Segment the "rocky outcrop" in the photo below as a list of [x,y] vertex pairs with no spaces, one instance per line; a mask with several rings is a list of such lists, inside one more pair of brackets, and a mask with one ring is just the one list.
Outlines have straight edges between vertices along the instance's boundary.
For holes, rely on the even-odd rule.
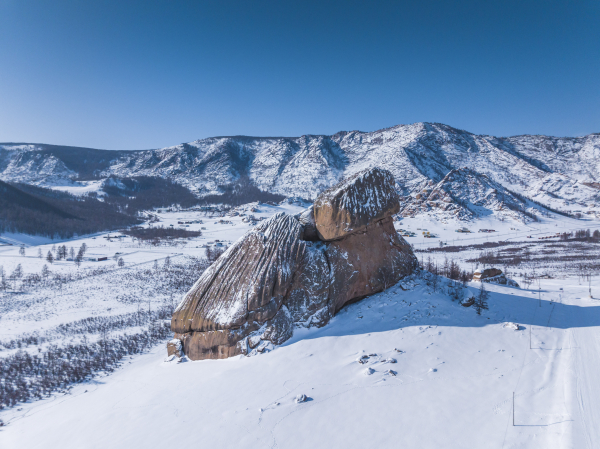
[[318,197],[314,204],[314,215],[319,238],[324,241],[335,240],[364,229],[370,224],[397,213],[400,208],[397,194],[394,188],[394,178],[389,171],[376,168],[361,171],[326,190]]
[[303,256],[285,301],[294,322],[301,324],[307,327],[314,326],[320,327],[326,324],[333,314],[329,300],[331,279],[329,263],[325,252],[326,246],[321,243],[306,242]]
[[326,255],[330,265],[332,282],[329,292],[330,306],[334,313],[338,311],[345,305],[369,295],[385,290],[395,284],[402,278],[412,272],[414,268],[414,256],[410,247],[397,233],[394,228],[392,218],[388,217],[369,225],[361,231],[348,235],[345,239],[334,241],[327,245]]
[[299,222],[292,216],[279,213],[257,226],[234,244],[206,270],[184,298],[172,317],[172,330],[179,333],[210,331],[238,328],[251,321],[264,322],[276,315],[292,282],[293,274],[302,255],[305,242],[301,240],[303,230]]
[[180,358],[184,355],[183,352],[182,342],[179,338],[174,338],[167,343],[167,355],[168,357],[173,356]]
[[[409,246],[395,231],[391,217],[399,208],[393,177],[385,170],[371,169],[359,173],[323,193],[311,208],[295,217],[282,213],[275,215],[244,235],[205,271],[174,312],[171,327],[185,354],[192,360],[224,358],[257,350],[261,353],[269,344],[278,345],[291,338],[295,326],[324,326],[344,305],[388,288],[413,271],[418,263]],[[169,353],[173,355],[182,351],[170,342]]]
[[480,281],[497,276],[502,274],[502,270],[495,268],[487,268],[489,269],[485,269],[482,271],[475,271],[473,275],[473,281]]
[[304,229],[303,239],[309,241],[320,241],[319,236],[317,231],[315,219],[314,214],[314,208],[311,206],[305,211],[299,215],[298,220],[302,225]]
[[500,269],[494,268],[489,268],[482,271],[475,271],[472,280],[475,282],[480,282],[493,283],[502,285],[506,285],[514,287],[519,287],[519,284],[515,281],[506,277]]

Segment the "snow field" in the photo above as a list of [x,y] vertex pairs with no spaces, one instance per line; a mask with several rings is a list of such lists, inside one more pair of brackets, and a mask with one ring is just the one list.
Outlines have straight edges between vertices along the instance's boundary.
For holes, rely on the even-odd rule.
[[[540,302],[536,291],[487,284],[490,309],[480,316],[448,298],[444,281],[436,292],[418,274],[383,292],[346,307],[323,329],[297,329],[291,340],[269,352],[255,356],[193,362],[165,362],[166,348],[161,344],[147,353],[124,360],[124,365],[113,373],[75,386],[67,393],[1,411],[0,447],[10,449],[19,447],[104,448],[158,447],[173,444],[199,447],[284,448],[325,447],[379,447],[460,448],[464,447],[593,448],[600,446],[600,389],[596,374],[600,368],[600,308],[574,276],[543,280]],[[62,293],[55,296],[43,289],[9,296],[21,303],[0,316],[0,339],[16,337],[34,328],[45,329],[89,316],[109,315],[138,310],[139,303],[123,301],[123,295],[145,295],[153,308],[172,299],[168,296],[152,297],[153,283],[149,282],[144,291],[141,270],[151,267],[155,259],[181,253],[180,258],[202,255],[206,243],[216,240],[234,241],[251,227],[239,217],[223,217],[235,225],[222,225],[193,212],[158,214],[164,226],[179,220],[203,219],[204,224],[189,225],[207,228],[203,236],[178,247],[137,247],[126,239],[107,248],[100,245],[101,237],[85,239],[90,252],[124,252],[126,268],[66,284]],[[396,227],[426,228],[448,239],[456,234],[453,225],[432,220],[403,219]],[[497,235],[469,234],[464,238],[504,240],[516,223],[475,223],[467,227],[498,229]],[[0,265],[13,270],[14,260],[28,260],[35,248],[27,248],[27,257],[18,256],[18,248],[0,247]],[[545,234],[561,223],[549,221],[518,232]],[[29,264],[21,261],[26,272],[42,269],[34,256]],[[593,223],[565,222],[573,230],[592,227]],[[72,262],[63,262],[51,270],[78,270]],[[283,207],[258,206],[266,217]],[[84,262],[79,270],[95,268],[100,262]],[[592,288],[600,297],[600,282],[594,278]],[[470,283],[467,288],[475,295],[480,284]],[[418,238],[435,247],[438,240]],[[306,395],[307,401],[296,402],[297,395]],[[293,214],[301,207],[286,206]],[[518,323],[518,331],[505,323]],[[515,395],[513,426],[513,391]]]
[[[568,296],[559,304],[557,286],[545,290],[541,308],[538,301],[508,287],[491,286],[490,310],[478,317],[471,308],[465,309],[440,292],[433,293],[416,278],[403,284],[407,291],[395,288],[344,309],[329,325],[321,329],[299,330],[286,344],[264,355],[215,361],[165,363],[165,347],[158,347],[149,354],[137,357],[113,375],[74,387],[72,393],[5,411],[0,415],[9,425],[0,432],[3,447],[105,447],[157,446],[169,443],[176,434],[180,444],[197,444],[201,434],[201,447],[318,447],[324,444],[334,447],[500,447],[503,440],[506,447],[585,447],[586,438],[596,442],[595,427],[589,422],[598,408],[597,396],[585,396],[591,406],[579,408],[577,391],[583,387],[577,374],[588,372],[590,360],[578,360],[573,342],[581,340],[590,324],[597,330],[599,316],[595,302],[581,298],[583,288],[570,285]],[[518,322],[522,329],[518,331],[503,327],[506,321]],[[512,426],[512,391],[515,395],[516,428]],[[293,400],[302,393],[311,399],[299,404]],[[598,393],[594,383],[585,385],[589,394]],[[366,364],[357,363],[358,357],[370,355]],[[370,376],[363,375],[365,368],[375,370]],[[68,441],[61,429],[70,428]],[[392,367],[397,376],[384,373]],[[395,357],[396,365],[385,361]],[[533,346],[529,350],[529,330]]]

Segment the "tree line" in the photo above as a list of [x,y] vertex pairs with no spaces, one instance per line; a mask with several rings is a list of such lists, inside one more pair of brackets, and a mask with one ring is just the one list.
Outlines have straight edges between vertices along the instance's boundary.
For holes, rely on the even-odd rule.
[[109,373],[115,370],[125,356],[142,353],[171,335],[170,325],[163,322],[165,313],[158,311],[154,314],[158,320],[153,320],[139,333],[109,337],[105,334],[96,342],[84,342],[77,344],[69,344],[65,346],[52,345],[38,354],[21,350],[0,359],[0,393],[0,409],[12,406],[31,399],[42,399],[57,391],[66,391],[72,384],[89,379],[96,373],[101,372]]
[[200,200],[200,204],[208,205],[211,204],[226,204],[232,206],[237,206],[257,201],[264,202],[271,202],[278,203],[282,201],[286,198],[284,195],[276,194],[264,191],[255,186],[253,182],[246,176],[241,176],[237,181],[230,185],[224,186],[219,186],[219,190],[223,191],[223,194],[211,195],[207,195]]

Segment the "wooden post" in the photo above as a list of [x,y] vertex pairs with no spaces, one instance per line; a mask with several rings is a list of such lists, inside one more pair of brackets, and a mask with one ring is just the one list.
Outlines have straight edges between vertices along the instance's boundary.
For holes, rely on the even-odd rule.
[[513,426],[515,426],[515,394],[513,391]]

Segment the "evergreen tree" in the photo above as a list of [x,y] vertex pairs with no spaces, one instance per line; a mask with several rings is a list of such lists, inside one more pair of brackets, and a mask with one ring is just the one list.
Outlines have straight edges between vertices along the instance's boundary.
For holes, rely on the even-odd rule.
[[18,264],[14,271],[12,275],[15,278],[20,278],[23,276],[23,272],[22,265],[20,264]]
[[488,303],[489,293],[485,290],[484,283],[485,282],[481,282],[480,292],[475,300],[474,307],[479,316],[483,310],[489,310]]
[[51,265],[54,261],[54,257],[51,251],[48,251],[46,258],[46,259]]
[[205,250],[205,255],[206,259],[210,262],[214,261],[213,260],[212,250],[210,246],[207,246]]
[[23,272],[22,265],[20,264],[18,264],[11,276],[14,279],[18,279],[22,277],[23,276]]
[[42,268],[41,275],[41,277],[45,280],[47,279],[50,273],[50,270],[49,270],[47,265],[45,263]]
[[21,246],[19,250],[19,254],[22,256],[25,256],[26,252],[25,254],[25,247],[23,246]]
[[7,286],[6,274],[3,266],[0,266],[0,290],[1,288],[4,292],[6,290],[8,285]]
[[82,248],[80,248],[74,260],[78,267],[80,266],[83,260],[84,254]]

